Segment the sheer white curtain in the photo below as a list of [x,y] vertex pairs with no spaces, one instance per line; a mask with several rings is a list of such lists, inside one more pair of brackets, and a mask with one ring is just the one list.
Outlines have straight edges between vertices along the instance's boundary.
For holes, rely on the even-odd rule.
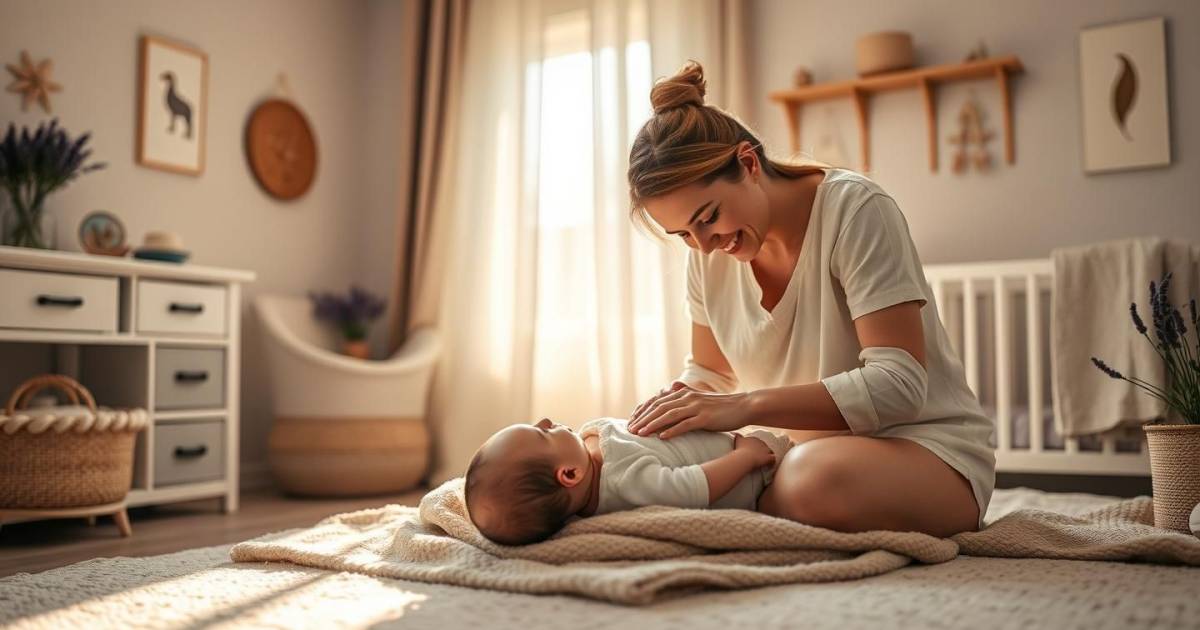
[[672,74],[689,56],[707,64],[705,57],[722,46],[717,25],[725,0],[480,0],[471,4],[456,165],[451,176],[456,183],[443,214],[448,223],[448,256],[440,325],[445,341],[444,358],[435,381],[431,418],[436,447],[433,484],[461,474],[477,446],[498,428],[546,416],[573,426],[603,414],[621,417],[680,372],[689,344],[690,325],[683,309],[683,247],[677,243],[661,243],[635,231],[628,217],[627,158],[634,134],[650,115],[649,92],[654,78]]

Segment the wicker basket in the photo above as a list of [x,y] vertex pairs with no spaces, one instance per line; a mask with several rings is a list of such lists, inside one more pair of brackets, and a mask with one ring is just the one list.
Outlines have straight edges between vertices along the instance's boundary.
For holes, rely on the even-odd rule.
[[1147,425],[1143,427],[1147,437],[1151,462],[1155,526],[1190,534],[1190,514],[1200,501],[1200,425],[1177,424],[1173,425]]
[[[147,413],[142,409],[115,410],[97,407],[89,391],[71,378],[59,374],[34,377],[17,387],[0,417],[0,508],[31,509],[82,507],[114,503],[123,500],[131,485],[134,441],[137,433],[147,425]],[[88,409],[71,412],[61,409],[25,410],[33,394],[47,387],[60,388],[74,405],[84,405]]]

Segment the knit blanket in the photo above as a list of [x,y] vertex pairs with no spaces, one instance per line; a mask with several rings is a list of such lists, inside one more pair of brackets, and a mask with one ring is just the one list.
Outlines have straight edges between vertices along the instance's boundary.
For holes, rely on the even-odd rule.
[[284,562],[336,571],[349,571],[376,576],[534,594],[564,593],[625,604],[647,604],[668,594],[704,588],[732,589],[791,583],[851,580],[890,572],[914,562],[930,564],[950,561],[960,553],[971,555],[1096,560],[1133,560],[1200,565],[1200,538],[1154,528],[1152,502],[1147,496],[1115,503],[1077,517],[1031,509],[1013,511],[981,531],[942,539],[919,533],[883,531],[842,533],[741,510],[689,510],[655,506],[575,520],[546,542],[516,547],[497,545],[481,535],[466,516],[461,478],[451,480],[426,495],[418,508],[393,505],[332,516],[307,529],[271,534],[233,546],[229,554],[235,562]]

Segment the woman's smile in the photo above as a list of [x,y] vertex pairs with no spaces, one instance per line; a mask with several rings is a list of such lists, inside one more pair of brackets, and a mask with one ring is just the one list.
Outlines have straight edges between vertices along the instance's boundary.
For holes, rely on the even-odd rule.
[[738,230],[734,235],[722,249],[726,254],[733,255],[740,251],[743,241],[742,230]]

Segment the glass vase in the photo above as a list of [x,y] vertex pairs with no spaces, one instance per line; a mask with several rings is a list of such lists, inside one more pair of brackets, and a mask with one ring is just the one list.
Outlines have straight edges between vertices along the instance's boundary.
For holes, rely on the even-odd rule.
[[25,247],[40,249],[55,249],[55,226],[53,216],[46,212],[42,206],[35,206],[25,211],[11,206],[4,209],[3,220],[0,224],[0,244],[8,246]]

